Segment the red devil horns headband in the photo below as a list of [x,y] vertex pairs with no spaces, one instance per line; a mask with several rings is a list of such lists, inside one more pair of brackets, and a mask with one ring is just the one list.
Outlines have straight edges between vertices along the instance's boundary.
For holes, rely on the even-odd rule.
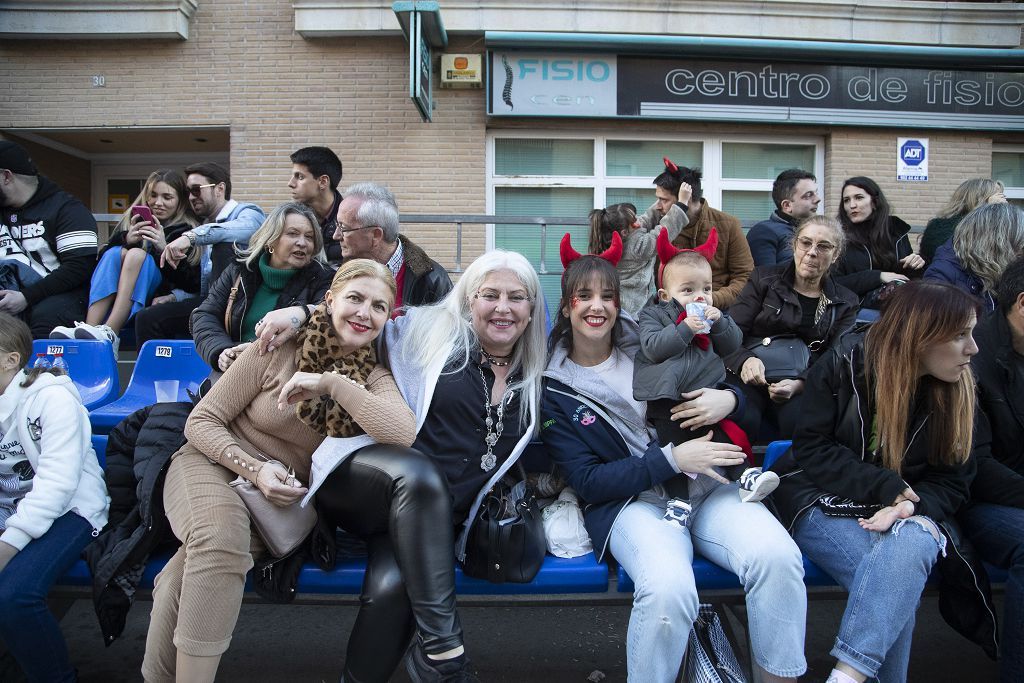
[[676,164],[675,164],[670,160],[666,157],[663,157],[664,165],[665,163],[666,170],[674,174],[678,172],[678,168]]
[[659,260],[658,279],[658,286],[661,287],[664,268],[673,257],[682,252],[692,251],[701,255],[710,262],[717,250],[718,242],[717,228],[712,227],[706,241],[701,245],[693,249],[679,249],[672,245],[666,228],[662,227],[656,242],[656,249]]
[[[616,230],[612,235],[611,243],[610,247],[600,254],[596,254],[597,257],[607,261],[616,267],[622,256],[623,250],[622,240],[619,234]],[[574,250],[571,244],[571,235],[567,232],[563,237],[560,244],[560,257],[564,268],[568,268],[569,264],[583,256]]]

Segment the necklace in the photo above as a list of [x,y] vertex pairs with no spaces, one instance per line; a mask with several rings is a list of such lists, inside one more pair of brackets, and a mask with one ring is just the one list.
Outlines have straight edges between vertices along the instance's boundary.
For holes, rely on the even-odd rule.
[[485,423],[487,432],[485,439],[487,450],[481,457],[480,468],[488,473],[496,466],[497,458],[493,452],[493,448],[499,440],[503,430],[504,405],[509,394],[508,388],[499,401],[496,411],[497,422],[492,418],[490,398],[490,393],[483,370],[478,365],[478,370],[482,381],[485,400],[485,410],[486,414]]
[[[481,352],[491,365],[498,367],[505,367],[510,365],[511,361],[511,355],[505,356],[496,356],[489,353],[481,347]],[[497,360],[499,359],[506,359],[504,360]]]

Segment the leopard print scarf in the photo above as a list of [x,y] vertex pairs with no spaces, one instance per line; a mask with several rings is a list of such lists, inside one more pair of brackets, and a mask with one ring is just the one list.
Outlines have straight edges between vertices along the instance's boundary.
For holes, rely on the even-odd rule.
[[[309,320],[297,337],[296,366],[299,371],[317,373],[336,372],[347,376],[359,384],[364,386],[371,372],[377,366],[377,356],[373,344],[361,348],[345,356],[341,356],[341,347],[323,303],[314,310]],[[328,395],[299,402],[296,408],[297,417],[318,432],[333,437],[351,437],[365,432],[347,411]]]

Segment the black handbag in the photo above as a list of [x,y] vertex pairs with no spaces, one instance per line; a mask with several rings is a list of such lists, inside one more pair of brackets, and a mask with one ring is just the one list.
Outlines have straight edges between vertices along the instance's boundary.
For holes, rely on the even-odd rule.
[[519,466],[526,492],[520,499],[513,499],[513,488],[500,481],[484,498],[469,532],[463,571],[468,576],[485,579],[493,583],[527,583],[533,580],[541,568],[546,551],[546,545],[541,514],[533,487],[525,481],[525,471]]
[[786,335],[767,337],[746,343],[746,347],[764,364],[766,379],[770,384],[785,379],[795,379],[805,372],[809,364],[810,358],[810,351],[806,343],[794,335]]

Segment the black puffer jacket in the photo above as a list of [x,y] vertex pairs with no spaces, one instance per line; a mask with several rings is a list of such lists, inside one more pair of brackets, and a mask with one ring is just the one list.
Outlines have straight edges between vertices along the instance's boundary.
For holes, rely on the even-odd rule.
[[[263,282],[258,266],[252,270],[242,263],[236,262],[227,268],[212,286],[208,296],[192,313],[190,320],[190,329],[201,357],[216,371],[221,352],[240,343],[243,336],[242,324],[249,306],[249,296],[257,291]],[[335,273],[329,267],[317,261],[313,261],[293,275],[278,298],[275,309],[321,303]],[[240,272],[242,274],[230,314],[228,329],[225,329],[225,315],[231,290]]]
[[[792,261],[785,265],[756,267],[739,296],[729,309],[729,314],[743,333],[744,347],[724,357],[726,365],[737,377],[744,362],[754,355],[747,347],[750,339],[797,333],[801,323],[802,311],[798,296],[794,288],[795,267]],[[822,283],[823,294],[828,300],[827,309],[815,327],[814,334],[802,340],[809,345],[816,341],[811,358],[811,366],[820,357],[821,351],[832,347],[855,322],[858,303],[857,297],[845,287],[838,285],[830,275],[826,274]]]
[[881,466],[880,457],[868,449],[874,410],[864,366],[863,334],[851,333],[844,336],[839,346],[829,351],[808,374],[804,413],[794,436],[792,453],[794,470],[786,475],[771,498],[781,521],[788,529],[827,492],[862,503],[888,505],[909,486],[921,497],[915,511],[937,522],[947,537],[946,555],[939,558],[940,588],[940,610],[951,627],[980,645],[993,659],[997,653],[996,621],[988,579],[979,557],[960,532],[953,515],[966,502],[977,465],[977,453],[988,450],[991,437],[983,414],[976,420],[972,455],[963,465],[939,466],[928,463],[930,453],[941,446],[929,442],[928,420],[934,419],[922,396],[915,401],[903,467],[899,473]]
[[896,262],[884,268],[877,255],[872,253],[867,246],[853,243],[848,237],[846,248],[833,267],[832,274],[840,284],[862,297],[882,285],[881,273],[885,271],[902,273],[912,278],[920,277],[924,270],[908,271],[899,270],[898,262],[914,252],[908,236],[911,229],[910,225],[896,216],[890,216],[889,233]]
[[184,426],[192,407],[191,402],[159,403],[136,411],[120,422],[110,433],[107,446],[105,474],[111,501],[111,512],[108,523],[102,532],[84,551],[93,579],[94,605],[105,642],[108,646],[121,634],[146,562],[153,551],[164,543],[177,543],[165,519],[162,497],[163,480],[171,457],[185,442]]

